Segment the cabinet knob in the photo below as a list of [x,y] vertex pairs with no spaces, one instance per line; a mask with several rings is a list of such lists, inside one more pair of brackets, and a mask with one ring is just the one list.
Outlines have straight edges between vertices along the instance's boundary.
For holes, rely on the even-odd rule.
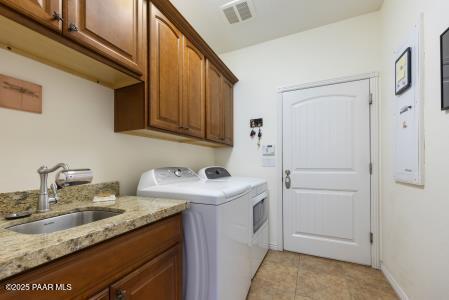
[[55,11],[54,10],[52,15],[53,19],[61,22],[63,21],[63,19],[59,13]]
[[78,32],[79,30],[77,26],[73,23],[70,23],[69,28],[68,26],[68,31],[71,32]]
[[120,289],[116,291],[115,298],[117,300],[126,300],[126,292],[127,291],[123,290]]

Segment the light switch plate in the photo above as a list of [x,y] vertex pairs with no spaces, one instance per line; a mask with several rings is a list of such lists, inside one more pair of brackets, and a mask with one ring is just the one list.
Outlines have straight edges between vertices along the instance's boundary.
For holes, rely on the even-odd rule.
[[262,155],[265,156],[274,156],[275,154],[275,149],[274,145],[263,145],[262,148]]

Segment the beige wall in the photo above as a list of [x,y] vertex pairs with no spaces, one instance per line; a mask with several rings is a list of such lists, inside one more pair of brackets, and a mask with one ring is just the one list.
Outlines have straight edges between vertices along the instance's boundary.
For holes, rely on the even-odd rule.
[[225,62],[237,76],[240,80],[235,88],[235,102],[234,106],[235,122],[235,145],[233,149],[217,150],[216,162],[229,168],[232,173],[240,175],[265,177],[268,181],[271,196],[270,203],[270,242],[273,247],[278,247],[282,240],[282,223],[281,200],[277,196],[281,188],[280,181],[281,174],[274,168],[266,168],[261,166],[260,149],[256,146],[256,141],[250,139],[249,119],[261,116],[264,120],[262,144],[275,144],[280,156],[277,132],[277,125],[279,121],[276,108],[279,100],[277,89],[282,86],[312,82],[327,79],[355,75],[380,70],[379,35],[379,13],[369,14],[267,42],[225,54],[221,56]]
[[113,133],[113,91],[109,89],[6,51],[0,49],[0,73],[43,85],[43,114],[34,114],[0,108],[0,192],[4,192],[28,189],[35,189],[39,187],[39,178],[36,172],[37,168],[43,164],[50,166],[59,162],[65,162],[74,167],[88,167],[93,169],[95,182],[115,180],[121,181],[122,194],[134,194],[141,172],[155,167],[173,165],[188,166],[196,169],[214,163],[214,149]]
[[[386,0],[381,11],[382,25],[382,41],[381,45],[383,62],[382,83],[382,177],[382,208],[383,238],[382,248],[383,264],[396,280],[410,299],[449,299],[449,197],[448,193],[449,179],[449,113],[440,111],[440,97],[439,36],[449,25],[449,0]],[[421,188],[397,183],[393,179],[393,117],[392,117],[394,82],[393,68],[395,59],[393,53],[403,40],[403,36],[409,34],[411,27],[418,21],[420,12],[424,12],[424,121],[425,143],[425,187]]]

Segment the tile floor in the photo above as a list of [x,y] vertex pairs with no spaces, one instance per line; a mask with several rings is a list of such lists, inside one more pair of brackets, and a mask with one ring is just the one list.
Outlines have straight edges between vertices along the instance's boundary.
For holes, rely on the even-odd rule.
[[372,268],[359,265],[311,256],[287,252],[270,251],[262,264],[253,280],[247,300],[327,300],[371,300],[382,300],[399,299],[381,272]]

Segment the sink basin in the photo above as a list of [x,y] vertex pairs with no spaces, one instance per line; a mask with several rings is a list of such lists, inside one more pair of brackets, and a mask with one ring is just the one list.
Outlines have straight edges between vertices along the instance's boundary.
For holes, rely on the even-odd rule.
[[119,215],[124,212],[118,212],[102,210],[87,210],[85,211],[74,212],[58,216],[48,218],[27,223],[17,225],[6,228],[7,229],[18,233],[29,234],[39,234],[50,233],[67,229],[79,226],[97,221]]

